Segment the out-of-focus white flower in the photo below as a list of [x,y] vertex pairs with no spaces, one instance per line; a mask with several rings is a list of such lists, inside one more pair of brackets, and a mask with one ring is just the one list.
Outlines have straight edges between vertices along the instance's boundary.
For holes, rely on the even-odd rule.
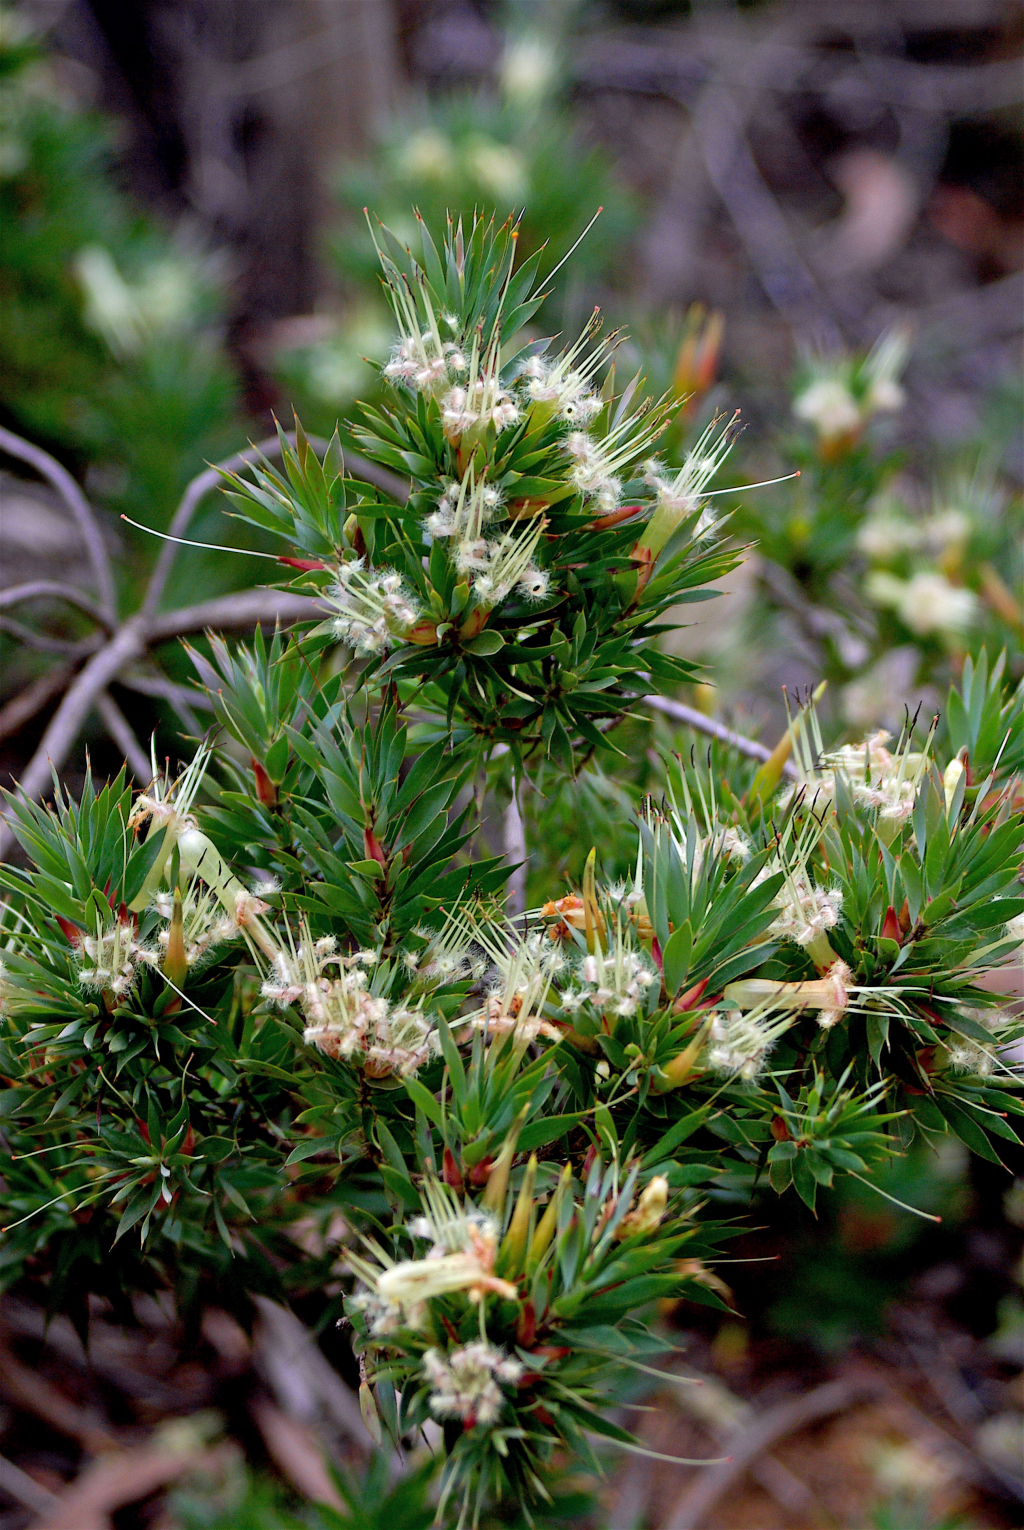
[[923,569],[904,581],[884,571],[875,571],[868,575],[864,585],[866,596],[875,603],[893,608],[906,627],[921,636],[937,633],[959,636],[969,628],[976,619],[978,602],[977,597],[971,590],[953,585],[941,572]]
[[888,508],[865,519],[858,529],[856,539],[858,548],[875,562],[891,562],[904,552],[916,549],[921,546],[925,538],[924,528]]
[[905,403],[905,393],[898,380],[905,367],[909,348],[909,337],[906,331],[897,329],[883,336],[875,345],[863,364],[861,375],[867,385],[864,402],[867,413],[899,411]]
[[951,549],[959,547],[968,539],[971,531],[971,519],[961,511],[956,509],[944,509],[930,516],[924,523],[922,529],[924,545],[936,555],[941,555]]
[[793,411],[796,417],[812,425],[820,436],[827,441],[854,434],[860,430],[862,422],[861,410],[846,384],[838,378],[822,378],[810,383],[794,400]]
[[872,414],[898,411],[905,403],[905,393],[898,380],[905,364],[908,350],[908,337],[904,331],[891,331],[880,339],[867,356],[861,359],[842,354],[818,357],[811,363],[809,380],[794,399],[793,410],[795,416],[813,425],[824,447],[846,440],[856,441]]
[[499,67],[499,83],[504,97],[510,104],[521,108],[533,106],[545,99],[550,93],[557,80],[558,66],[555,53],[548,41],[536,34],[527,34],[510,40],[505,47]]
[[528,168],[522,156],[511,146],[480,135],[471,140],[466,146],[465,155],[466,167],[479,184],[498,201],[509,203],[523,201],[529,190]]
[[197,276],[184,259],[170,256],[153,263],[144,272],[140,282],[130,283],[121,275],[109,251],[98,245],[84,247],[75,258],[74,269],[85,296],[84,322],[101,336],[115,356],[122,358],[138,354],[150,338],[186,330],[194,321],[196,316]]
[[428,1349],[423,1356],[423,1368],[431,1384],[430,1409],[437,1418],[461,1418],[467,1427],[492,1424],[500,1413],[504,1399],[499,1384],[515,1385],[523,1375],[524,1365],[503,1350],[483,1340],[453,1350],[446,1354],[437,1349]]
[[443,181],[450,176],[454,167],[454,156],[451,141],[438,130],[427,128],[411,135],[404,141],[398,154],[397,166],[401,174],[412,183],[425,180]]

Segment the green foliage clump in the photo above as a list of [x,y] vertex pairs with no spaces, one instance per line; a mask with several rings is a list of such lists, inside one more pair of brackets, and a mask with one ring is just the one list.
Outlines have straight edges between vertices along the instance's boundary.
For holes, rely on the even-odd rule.
[[[733,564],[710,485],[732,437],[713,425],[674,470],[654,454],[670,408],[616,384],[612,344],[585,333],[561,353],[516,337],[535,307],[536,254],[516,268],[514,227],[448,224],[440,247],[422,226],[416,255],[382,232],[381,259],[400,334],[384,373],[388,402],[364,411],[361,446],[411,485],[401,501],[347,478],[338,441],[318,457],[300,430],[281,463],[224,479],[236,511],[286,544],[283,558],[326,615],[289,635],[194,656],[219,728],[180,777],[162,769],[134,800],[120,779],[49,808],[10,804],[28,868],[8,868],[0,1108],[13,1159],[5,1185],[4,1279],[35,1281],[84,1324],[86,1292],[174,1286],[183,1305],[212,1292],[243,1313],[248,1292],[300,1297],[351,1337],[367,1429],[386,1448],[428,1439],[439,1461],[441,1516],[479,1526],[500,1499],[539,1511],[556,1452],[598,1465],[592,1440],[638,1448],[607,1412],[616,1377],[649,1367],[669,1345],[655,1318],[660,1298],[726,1305],[714,1261],[757,1195],[795,1196],[812,1211],[843,1175],[863,1182],[916,1140],[956,1139],[996,1162],[1024,1108],[1009,1051],[1023,1029],[983,980],[1019,957],[1024,909],[1019,872],[1024,833],[1016,776],[1024,749],[1024,695],[984,653],[966,664],[943,728],[826,749],[812,703],[790,719],[795,779],[782,783],[783,750],[755,772],[723,748],[706,762],[669,753],[657,764],[658,793],[628,817],[631,875],[615,881],[592,848],[578,880],[512,922],[502,906],[510,866],[483,850],[487,804],[532,776],[568,794],[592,757],[606,761],[636,698],[693,673],[658,647],[667,613]],[[308,1254],[310,1222],[346,1226],[343,1246]]]
[[4,10],[0,17],[0,289],[4,318],[0,340],[0,401],[32,435],[98,466],[103,492],[124,507],[164,518],[206,455],[220,455],[235,439],[235,378],[221,348],[219,282],[209,260],[177,243],[142,216],[116,185],[110,126],[97,116],[76,110],[62,97],[17,13]]

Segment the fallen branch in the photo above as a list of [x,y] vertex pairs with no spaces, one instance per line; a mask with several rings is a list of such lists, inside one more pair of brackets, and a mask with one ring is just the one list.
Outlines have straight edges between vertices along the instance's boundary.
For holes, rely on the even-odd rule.
[[48,580],[34,580],[20,585],[12,586],[0,591],[0,609],[41,598],[56,598],[76,607],[99,624],[110,630],[110,623],[93,601],[75,587]]
[[0,1491],[20,1504],[38,1514],[53,1508],[58,1502],[58,1497],[47,1489],[5,1457],[0,1456]]
[[20,1361],[6,1348],[0,1351],[0,1391],[13,1403],[46,1423],[62,1435],[77,1442],[88,1452],[95,1453],[108,1450],[119,1444],[114,1435],[91,1414],[71,1401],[43,1377]]
[[189,1472],[204,1466],[214,1471],[227,1465],[230,1451],[223,1447],[219,1450],[184,1450],[153,1444],[107,1453],[91,1463],[59,1496],[34,1524],[31,1530],[112,1530],[114,1511],[142,1500]]
[[[197,475],[186,488],[168,529],[168,536],[174,539],[183,537],[199,504],[206,495],[222,485],[224,473],[237,471],[258,461],[261,457],[276,458],[281,452],[281,440],[275,435],[242,451]],[[402,502],[408,497],[408,485],[398,476],[355,453],[345,453],[346,469],[353,475],[373,484]],[[179,549],[175,541],[166,541],[161,548],[141,608],[143,615],[152,616],[156,611]],[[327,443],[312,437],[309,443],[312,448],[322,453],[327,450]],[[294,447],[296,435],[286,432],[284,439]]]
[[[159,614],[148,621],[140,614],[127,620],[105,646],[95,653],[71,683],[18,783],[17,794],[22,800],[35,800],[48,789],[53,771],[60,771],[98,697],[128,668],[142,658],[151,646],[212,627],[219,629],[252,627],[260,622],[290,622],[313,618],[320,612],[315,600],[283,590],[248,590],[179,610]],[[0,860],[7,853],[12,837],[7,824],[0,826]]]
[[96,709],[107,731],[114,742],[123,753],[128,766],[140,787],[148,784],[153,774],[150,761],[140,744],[133,730],[119,707],[107,691],[103,691],[96,697]]
[[7,703],[0,711],[0,741],[16,732],[36,715],[50,700],[64,689],[74,672],[75,666],[71,662],[55,667],[33,681]]
[[741,1479],[757,1460],[787,1437],[812,1423],[844,1411],[855,1403],[878,1394],[882,1389],[878,1381],[870,1376],[828,1382],[794,1398],[788,1399],[754,1416],[752,1422],[741,1425],[725,1443],[731,1457],[729,1461],[701,1472],[683,1491],[673,1505],[663,1523],[662,1530],[697,1530],[720,1501]]
[[117,620],[113,578],[109,557],[100,526],[92,509],[76,481],[60,463],[43,450],[12,432],[0,427],[0,450],[30,465],[53,486],[73,516],[78,526],[92,570],[100,609],[110,624]]
[[305,1500],[327,1504],[340,1513],[346,1508],[330,1476],[322,1451],[312,1430],[291,1417],[264,1397],[254,1399],[250,1406],[250,1412],[271,1458],[286,1479]]
[[[747,757],[763,762],[771,758],[772,750],[757,741],[735,732],[716,720],[683,703],[655,695],[648,695],[642,699],[645,705],[708,736],[718,739]],[[797,779],[797,772],[789,761],[783,766],[783,774],[792,779]]]

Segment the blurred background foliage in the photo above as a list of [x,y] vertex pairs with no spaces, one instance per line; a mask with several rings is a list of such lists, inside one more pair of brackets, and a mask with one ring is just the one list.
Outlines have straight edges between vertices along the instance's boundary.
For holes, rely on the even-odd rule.
[[[601,207],[534,333],[569,331],[598,305],[607,330],[625,329],[616,367],[681,404],[665,446],[670,461],[718,414],[740,409],[745,427],[726,469],[733,534],[750,554],[694,625],[667,640],[707,665],[707,684],[685,688],[679,699],[771,744],[785,723],[780,691],[829,681],[821,711],[831,743],[898,727],[906,709],[939,707],[968,652],[1007,650],[1006,686],[1024,676],[1024,528],[1020,369],[1024,201],[1019,9],[1000,0],[703,3],[667,0],[224,0],[25,0],[0,12],[0,422],[56,454],[102,510],[127,610],[157,547],[116,518],[121,513],[163,528],[192,476],[298,409],[310,430],[347,433],[356,399],[372,397],[392,340],[362,208],[402,232],[415,205],[430,220],[483,208],[520,216],[520,248],[558,266]],[[944,1218],[936,1228],[848,1182],[827,1213],[786,1238],[772,1221],[737,1242],[733,1292],[746,1321],[671,1313],[704,1371],[739,1396],[760,1395],[778,1374],[808,1376],[852,1353],[914,1377],[949,1429],[996,1473],[1011,1473],[1023,1402],[1019,1252],[1024,1177],[917,1150],[887,1171],[890,1194]],[[523,801],[531,905],[562,895],[596,842],[607,874],[627,875],[634,842],[626,810],[665,786],[657,746],[706,756],[708,743],[658,715],[629,720],[571,790],[541,777]],[[426,1479],[412,1475],[394,1489],[341,1482],[347,1515],[306,1505],[244,1434],[250,1467],[237,1452],[177,1492],[172,1521],[188,1528],[427,1524]],[[881,1419],[857,1513],[876,1526],[1011,1524],[1015,1510],[927,1463],[927,1432]],[[3,461],[0,586],[81,574],[82,550],[58,502],[15,461]],[[6,786],[32,754],[53,697],[27,713],[19,698],[59,663],[51,647],[81,636],[63,607],[34,606],[34,645],[5,618],[0,637],[0,766]],[[253,579],[247,560],[187,551],[169,598],[196,600]],[[163,700],[131,695],[132,723],[171,754],[187,749],[181,716]],[[264,547],[211,499],[192,526],[197,541]],[[551,1523],[601,1523],[593,1482],[571,1482]],[[122,758],[94,716],[85,735],[100,774]],[[776,1489],[735,1514],[781,1513]],[[81,748],[66,772],[73,789],[85,766]],[[685,1455],[690,1421],[669,1446]]]

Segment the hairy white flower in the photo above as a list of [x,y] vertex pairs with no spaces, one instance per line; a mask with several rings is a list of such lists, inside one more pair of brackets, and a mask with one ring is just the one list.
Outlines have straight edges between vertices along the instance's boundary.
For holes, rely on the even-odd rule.
[[[333,1059],[351,1059],[371,1078],[412,1075],[439,1045],[436,1033],[420,1009],[392,1006],[386,998],[369,993],[367,967],[377,960],[374,952],[361,951],[347,957],[337,953],[333,937],[313,942],[305,925],[299,943],[288,952],[278,950],[272,961],[272,975],[262,986],[262,996],[280,1004],[298,1003],[306,1021],[303,1040]],[[335,976],[328,976],[327,968],[334,968]]]
[[[182,935],[186,962],[189,968],[198,968],[211,958],[218,946],[241,938],[241,925],[237,918],[225,912],[218,898],[201,887],[194,877],[186,888],[182,901]],[[139,950],[140,957],[152,966],[162,962],[169,945],[170,933],[169,927],[158,932],[156,950]],[[154,904],[161,917],[170,921],[173,915],[174,893],[167,891],[156,894]],[[266,911],[268,905],[248,894],[252,901],[253,914]]]
[[973,591],[954,585],[940,572],[933,570],[920,570],[907,581],[883,571],[871,572],[865,582],[865,593],[874,603],[894,608],[904,625],[920,636],[937,633],[959,636],[973,624],[977,617],[978,600]]
[[788,878],[774,901],[781,911],[769,927],[769,933],[788,939],[805,946],[813,944],[817,936],[835,927],[842,907],[843,894],[839,887],[827,889],[812,885],[803,873],[799,872]]
[[809,384],[794,400],[793,412],[796,417],[812,425],[823,440],[830,441],[858,432],[862,424],[861,411],[848,386],[839,377],[820,377]]
[[129,993],[136,979],[138,959],[143,955],[143,949],[136,938],[136,921],[130,917],[126,921],[115,917],[111,924],[82,936],[75,946],[75,953],[79,964],[78,981],[83,987],[108,990],[117,998]]
[[337,636],[363,655],[384,652],[395,642],[403,640],[422,615],[415,599],[406,589],[400,575],[391,569],[369,570],[358,560],[340,564],[336,583],[325,591],[325,598],[336,613],[333,625]]
[[451,388],[442,400],[441,409],[442,429],[449,440],[457,443],[467,434],[491,426],[499,433],[518,419],[519,408],[509,391],[500,384],[496,363],[482,369],[461,385]]
[[431,1384],[430,1411],[440,1418],[459,1418],[469,1427],[492,1424],[500,1413],[504,1399],[499,1384],[515,1385],[524,1373],[523,1365],[503,1350],[483,1340],[444,1353],[432,1347],[423,1354],[423,1368]]
[[925,539],[925,532],[922,526],[888,509],[884,509],[867,517],[858,528],[856,539],[858,548],[875,562],[890,562],[906,551],[920,547]]
[[779,1035],[793,1023],[791,1015],[773,1024],[758,1010],[744,1011],[735,1009],[716,1012],[711,1020],[708,1040],[703,1056],[706,1066],[714,1072],[737,1075],[746,1082],[756,1077]]

